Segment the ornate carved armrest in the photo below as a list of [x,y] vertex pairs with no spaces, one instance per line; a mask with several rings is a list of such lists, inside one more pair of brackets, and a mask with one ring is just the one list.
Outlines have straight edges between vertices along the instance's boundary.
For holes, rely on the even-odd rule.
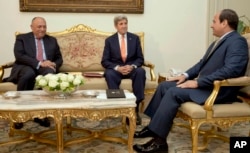
[[9,62],[7,63],[6,63],[2,65],[0,65],[0,81],[1,83],[4,75],[4,70],[8,68],[11,68],[14,64],[14,62]]
[[144,66],[148,68],[149,68],[150,75],[151,79],[149,80],[153,81],[156,81],[156,78],[154,70],[155,65],[152,63],[148,61],[144,61],[143,66]]
[[215,100],[218,94],[219,90],[221,86],[249,86],[250,84],[250,77],[244,76],[242,77],[227,79],[219,81],[218,80],[214,81],[214,87],[212,92],[209,97],[206,101],[204,105],[204,109],[208,111],[212,111],[214,103]]

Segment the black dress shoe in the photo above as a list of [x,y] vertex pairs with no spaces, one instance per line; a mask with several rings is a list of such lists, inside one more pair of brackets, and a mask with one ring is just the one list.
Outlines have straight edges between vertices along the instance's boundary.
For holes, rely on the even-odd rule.
[[50,127],[50,120],[47,118],[42,119],[36,118],[34,118],[34,122],[38,123],[41,125],[39,126]]
[[141,131],[136,131],[134,134],[134,138],[143,138],[150,137],[154,137],[157,135],[155,133],[151,131],[148,127],[144,127]]
[[14,127],[15,129],[19,129],[23,128],[23,123],[14,123]]
[[153,139],[146,143],[147,144],[141,144],[143,145],[138,144],[134,145],[133,148],[138,153],[168,153],[168,146],[166,142],[167,141],[161,138],[153,138]]

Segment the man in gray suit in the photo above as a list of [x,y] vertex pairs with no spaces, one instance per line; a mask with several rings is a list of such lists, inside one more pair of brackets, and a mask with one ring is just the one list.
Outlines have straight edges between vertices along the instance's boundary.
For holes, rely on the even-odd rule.
[[[17,84],[17,91],[28,90],[34,90],[35,78],[38,75],[45,75],[49,73],[56,73],[61,65],[63,61],[61,53],[56,38],[46,35],[46,31],[47,27],[45,19],[41,17],[36,17],[32,19],[31,27],[32,31],[28,33],[17,35],[14,47],[15,62],[11,72],[10,78],[9,76],[5,81],[13,82]],[[43,126],[49,126],[50,124],[49,120],[46,118],[42,120],[38,119],[35,120]],[[20,129],[23,125],[22,123],[18,124],[19,123],[15,124],[15,128]]]
[[[238,21],[238,16],[235,11],[229,9],[225,9],[215,14],[211,27],[213,30],[213,35],[219,38],[219,40],[211,44],[202,59],[196,64],[181,75],[167,80],[159,85],[145,112],[151,119],[149,125],[140,131],[136,132],[134,136],[135,138],[154,137],[150,141],[145,144],[137,144],[132,147],[139,153],[143,153],[168,152],[168,146],[166,140],[173,123],[173,121],[181,104],[188,101],[192,101],[198,104],[202,105],[213,90],[213,84],[214,80],[222,80],[224,79],[244,76],[248,61],[248,48],[246,40],[236,32]],[[237,97],[238,87],[222,87],[215,102],[218,103],[233,102]]]

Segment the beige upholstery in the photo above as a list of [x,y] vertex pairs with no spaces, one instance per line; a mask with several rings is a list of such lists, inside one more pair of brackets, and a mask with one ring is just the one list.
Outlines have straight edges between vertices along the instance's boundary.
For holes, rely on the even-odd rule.
[[[60,67],[60,72],[70,72],[74,73],[85,72],[103,72],[103,68],[100,62],[102,57],[104,46],[105,39],[114,33],[109,32],[105,32],[99,31],[83,24],[79,24],[63,31],[57,32],[51,32],[47,34],[54,36],[57,40],[63,57],[63,64],[61,68]],[[144,61],[144,66],[147,73],[147,77],[145,90],[145,94],[152,94],[156,88],[157,84],[154,72],[154,65],[148,61]],[[85,84],[79,88],[82,89],[106,89],[107,87],[106,82],[104,78],[89,78],[89,77],[85,79]],[[14,83],[0,83],[0,92],[4,92],[10,90],[16,90],[16,85],[12,84]],[[122,89],[132,90],[132,85],[130,79],[124,79],[121,84]],[[6,68],[11,68],[13,63],[9,63],[0,65],[0,82],[2,82],[3,73]],[[143,31],[138,33],[134,33],[139,36],[141,43],[143,51],[144,49],[144,35]],[[17,32],[16,35],[21,34]]]
[[[187,127],[190,129],[192,137],[192,152],[195,153],[199,150],[207,149],[208,141],[209,138],[218,138],[223,140],[229,142],[229,138],[223,135],[218,132],[217,127],[222,128],[228,128],[236,123],[241,122],[249,122],[250,120],[250,63],[249,61],[248,66],[246,73],[246,76],[237,78],[230,79],[219,81],[214,81],[214,87],[213,91],[203,106],[197,104],[192,102],[188,102],[181,105],[177,114],[177,117],[181,118],[185,120],[189,121],[190,125],[184,125],[179,123],[175,123],[175,125],[179,125]],[[243,86],[239,93],[239,98],[243,100],[243,102],[235,102],[231,104],[214,104],[215,99],[221,86]],[[199,130],[199,129],[202,124],[212,124],[211,129],[207,131],[203,131]],[[204,137],[202,146],[198,147],[198,133],[203,134]],[[247,39],[249,48],[250,48],[250,33],[243,35]],[[249,134],[250,137],[250,131]]]
[[[250,97],[250,86],[246,86],[244,87],[240,90],[240,94]],[[250,33],[247,33],[243,35],[247,40],[249,51],[250,49]],[[248,62],[247,70],[245,74],[246,76],[250,76],[250,62]],[[250,53],[249,55],[249,60],[250,58]]]
[[[211,117],[228,117],[232,116],[232,112],[233,112],[233,116],[250,116],[250,108],[248,104],[246,103],[242,103],[236,102],[232,104],[218,104],[214,105],[213,110],[213,116]],[[194,119],[206,118],[206,110],[200,105],[198,105],[192,102],[183,103],[179,110],[186,113],[186,114]],[[236,108],[238,109],[235,109]]]

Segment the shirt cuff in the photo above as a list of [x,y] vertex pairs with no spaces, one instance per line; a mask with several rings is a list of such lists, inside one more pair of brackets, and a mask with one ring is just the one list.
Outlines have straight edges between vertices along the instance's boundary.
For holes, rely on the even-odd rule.
[[136,69],[138,67],[134,64],[132,64],[133,68]]
[[186,78],[187,80],[189,76],[188,73],[182,73]]
[[114,71],[115,69],[117,72],[119,65],[118,65],[114,67]]
[[41,62],[40,60],[36,68],[39,69],[41,64]]

